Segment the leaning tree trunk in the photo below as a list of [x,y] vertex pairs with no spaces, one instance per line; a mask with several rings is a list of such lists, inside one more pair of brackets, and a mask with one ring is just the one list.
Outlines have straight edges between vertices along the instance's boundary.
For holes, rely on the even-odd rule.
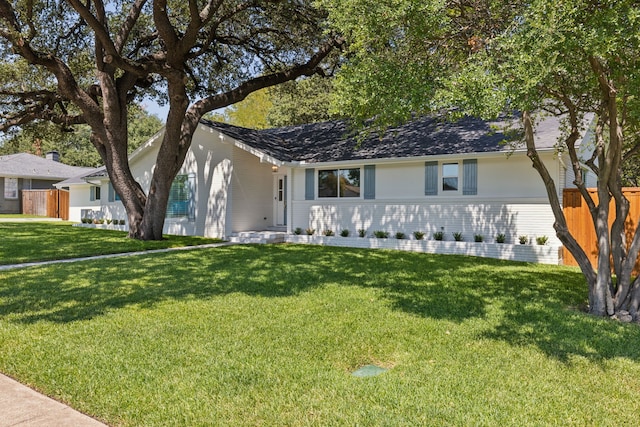
[[187,111],[189,101],[184,82],[185,80],[183,74],[176,72],[168,77],[168,86],[170,105],[165,130],[159,150],[144,209],[144,215],[140,223],[139,233],[134,237],[145,240],[157,240],[162,239],[167,207],[172,183],[183,164],[201,115],[192,108]]
[[595,296],[593,290],[597,281],[597,276],[586,253],[569,231],[566,219],[557,193],[555,184],[547,168],[539,157],[535,145],[535,140],[533,124],[533,119],[528,111],[523,111],[522,116],[527,153],[534,167],[543,181],[554,217],[554,227],[557,236],[563,244],[575,258],[587,282],[589,290],[589,298],[590,302]]

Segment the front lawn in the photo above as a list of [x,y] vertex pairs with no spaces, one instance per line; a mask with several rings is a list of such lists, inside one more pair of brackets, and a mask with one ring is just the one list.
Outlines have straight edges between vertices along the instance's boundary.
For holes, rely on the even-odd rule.
[[[640,388],[640,327],[590,317],[577,310],[587,295],[580,274],[574,269],[466,257],[292,245],[236,246],[104,260],[0,272],[0,371],[115,426],[203,425],[625,425],[633,414],[640,413],[640,402],[631,395]],[[350,373],[368,363],[390,369],[379,377],[357,378]]]
[[188,236],[166,236],[166,240],[144,242],[127,238],[125,232],[109,230],[74,227],[69,222],[0,222],[0,264],[10,264],[57,259],[83,257],[88,256],[185,246],[190,246],[218,242],[219,240]]

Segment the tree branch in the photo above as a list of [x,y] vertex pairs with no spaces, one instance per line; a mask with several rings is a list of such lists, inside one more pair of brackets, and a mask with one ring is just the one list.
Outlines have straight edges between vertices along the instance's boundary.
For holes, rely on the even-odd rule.
[[137,22],[140,16],[142,9],[148,0],[136,0],[131,6],[127,15],[116,37],[115,48],[119,55],[122,55],[122,50],[128,39],[131,31]]
[[306,63],[294,66],[287,70],[266,75],[254,78],[243,83],[237,87],[224,93],[204,98],[193,105],[191,109],[200,117],[207,112],[233,104],[242,100],[251,93],[260,89],[272,86],[292,80],[304,75],[308,76],[316,73],[318,66],[329,54],[332,50],[344,46],[345,40],[341,37],[334,37],[320,48]]

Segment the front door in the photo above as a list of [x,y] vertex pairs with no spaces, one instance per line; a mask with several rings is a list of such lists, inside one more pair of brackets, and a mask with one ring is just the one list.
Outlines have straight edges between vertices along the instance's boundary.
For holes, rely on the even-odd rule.
[[286,219],[287,197],[287,179],[286,175],[279,174],[274,176],[274,197],[275,219],[275,226],[283,226],[287,225]]

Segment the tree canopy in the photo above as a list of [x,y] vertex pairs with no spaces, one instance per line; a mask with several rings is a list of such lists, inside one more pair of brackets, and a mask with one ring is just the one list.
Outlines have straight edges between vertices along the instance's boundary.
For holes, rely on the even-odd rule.
[[267,115],[267,121],[270,127],[281,127],[326,121],[342,117],[340,111],[330,111],[333,89],[333,79],[316,75],[300,79],[269,88],[269,92],[272,102],[272,106]]
[[[338,104],[359,121],[373,117],[380,126],[410,119],[411,115],[445,111],[454,116],[470,114],[486,118],[515,113],[522,118],[521,125],[528,154],[545,185],[555,217],[554,227],[560,240],[578,261],[589,287],[589,311],[599,316],[628,312],[636,320],[640,303],[640,281],[630,276],[640,249],[639,228],[629,237],[623,232],[629,205],[621,190],[624,175],[638,168],[633,162],[640,150],[638,120],[640,116],[640,5],[635,1],[555,0],[514,1],[466,0],[420,2],[412,0],[384,1],[353,0],[341,1],[325,0],[331,12],[330,20],[344,33],[350,47],[348,65],[343,68],[337,81]],[[598,263],[594,266],[569,231],[551,176],[537,155],[534,130],[537,115],[550,114],[562,117],[564,136],[557,146],[569,157],[576,184],[592,213],[592,222],[598,236]],[[580,135],[585,132],[585,118],[596,117],[591,130],[595,137],[595,151],[591,157],[582,158],[578,149]],[[585,169],[598,177],[597,199],[589,195],[584,178]],[[360,26],[357,18],[366,12],[371,19]],[[608,221],[610,213],[615,219],[610,227]],[[610,199],[616,207],[610,212]],[[640,219],[630,219],[638,225]]]
[[[45,153],[54,150],[60,152],[60,162],[74,166],[95,167],[102,165],[102,161],[98,153],[90,143],[91,129],[86,125],[78,125],[71,129],[64,129],[47,121],[35,121],[21,126],[8,134],[0,147],[0,155],[11,154],[25,152],[41,156]],[[150,138],[162,128],[162,122],[158,117],[147,113],[144,109],[133,103],[129,109],[129,120],[131,124],[128,129],[129,144],[128,149],[130,153]]]
[[256,129],[260,129],[289,126],[326,121],[340,117],[339,113],[330,111],[333,78],[315,75],[310,77],[302,78],[252,93],[244,100],[226,109],[221,113],[213,113],[207,117],[213,120],[224,122],[238,126]]
[[[46,2],[0,0],[0,107],[0,132],[37,120],[51,121],[65,128],[86,123],[91,129],[91,141],[106,167],[111,181],[127,212],[130,236],[143,239],[161,239],[171,182],[182,165],[198,122],[205,113],[237,103],[253,92],[307,75],[322,73],[336,48],[343,44],[342,39],[325,28],[326,13],[310,1],[264,0],[95,0],[84,2],[69,0]],[[149,190],[145,191],[132,175],[128,162],[128,105],[145,97],[153,97],[169,105],[165,127]]]

